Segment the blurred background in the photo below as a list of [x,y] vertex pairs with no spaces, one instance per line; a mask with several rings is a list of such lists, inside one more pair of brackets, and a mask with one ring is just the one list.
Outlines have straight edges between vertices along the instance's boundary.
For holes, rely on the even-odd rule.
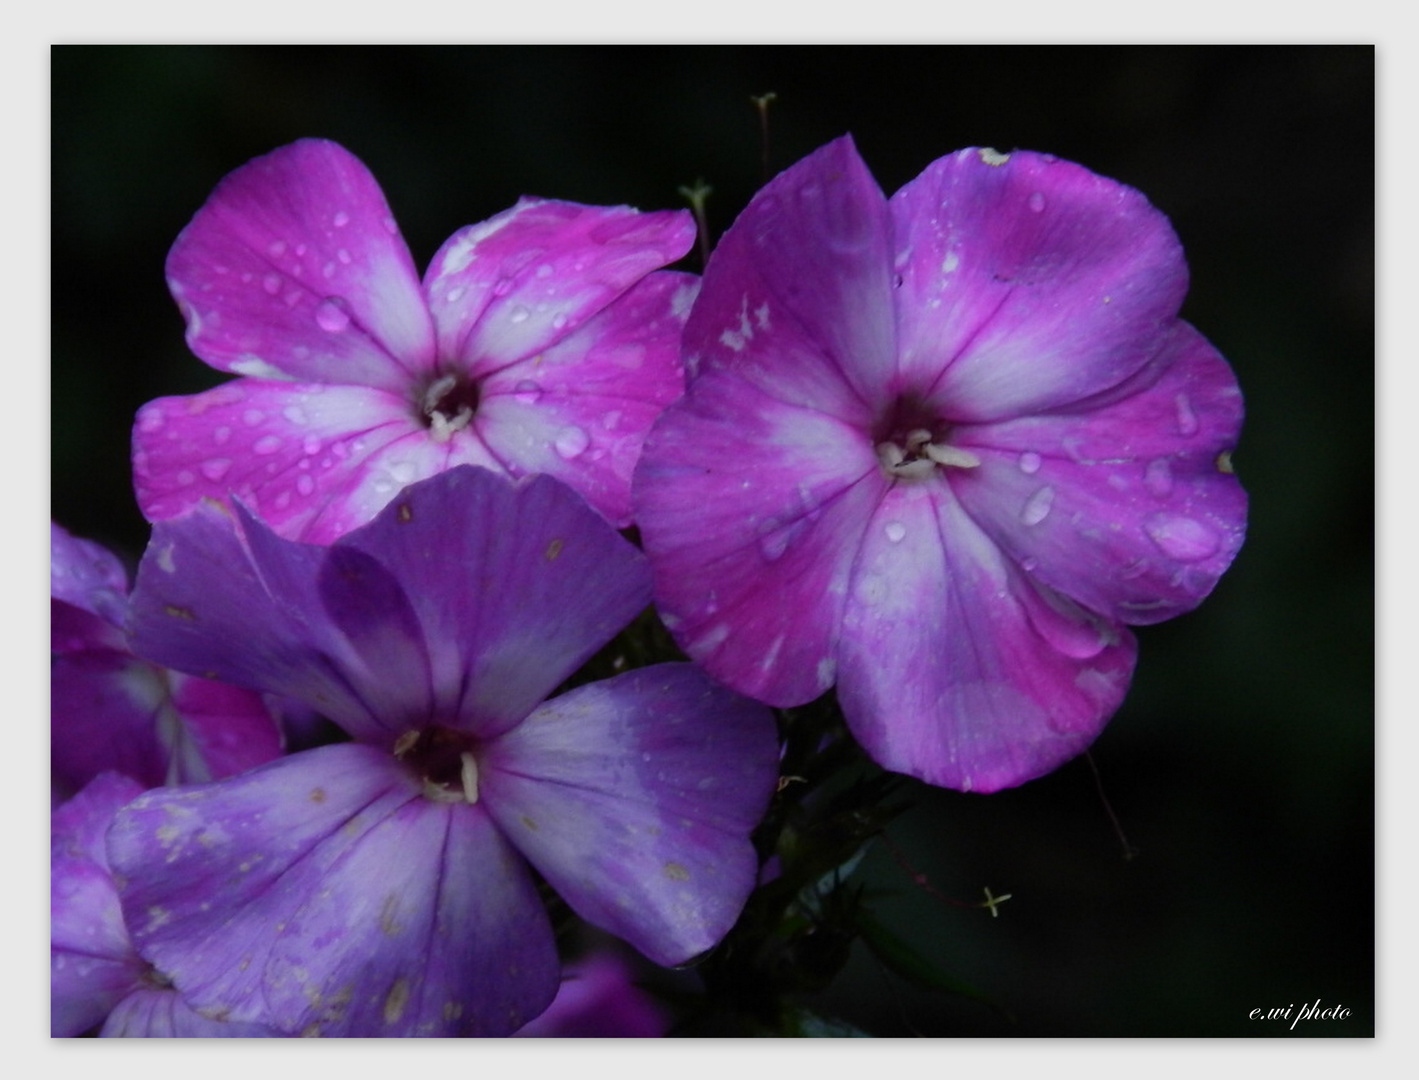
[[[969,145],[1048,151],[1139,188],[1172,219],[1189,257],[1193,284],[1183,312],[1234,364],[1249,410],[1235,467],[1251,496],[1250,536],[1232,570],[1198,612],[1140,632],[1141,662],[1129,700],[1087,760],[1011,792],[976,797],[912,786],[913,805],[860,867],[878,912],[929,961],[979,990],[990,1002],[920,990],[881,968],[863,948],[813,1008],[883,1036],[1361,1036],[1374,1034],[1374,273],[1375,51],[1367,46],[1207,47],[410,47],[59,46],[52,49],[51,470],[53,519],[137,561],[148,532],[132,498],[128,453],[133,412],[150,398],[203,390],[225,379],[190,355],[162,274],[166,250],[221,177],[244,161],[304,135],[334,138],[363,159],[380,182],[421,268],[452,231],[503,210],[524,194],[652,209],[685,206],[680,187],[705,182],[711,235],[725,230],[764,178],[764,145],[755,97],[771,92],[767,167],[773,173],[847,131],[888,195],[945,152]],[[1343,1021],[1251,1021],[1250,1012],[1316,1002],[1351,1010]],[[977,902],[984,888],[1013,895],[997,917],[941,899]]]

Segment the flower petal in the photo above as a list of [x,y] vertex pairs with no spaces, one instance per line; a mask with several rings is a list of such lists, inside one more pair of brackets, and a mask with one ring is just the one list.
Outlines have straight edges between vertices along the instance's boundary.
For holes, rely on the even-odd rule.
[[97,775],[84,789],[53,812],[51,823],[51,1034],[56,1037],[74,1037],[98,1025],[116,1004],[139,983],[147,967],[134,951],[123,921],[118,895],[108,867],[104,838],[117,810],[143,793],[142,785],[127,776],[112,772]]
[[547,1006],[557,987],[557,963],[550,925],[525,867],[479,807],[431,801],[420,794],[418,779],[386,753],[353,743],[310,750],[216,785],[151,792],[123,811],[109,836],[114,869],[126,880],[122,898],[139,950],[159,967],[198,1010],[207,1017],[270,1023],[288,1032],[345,1036],[508,1034]]
[[75,537],[59,525],[51,522],[51,597],[95,615],[116,626],[122,625],[127,609],[128,577],[122,563],[114,554],[95,542]]
[[640,212],[629,207],[597,207],[565,202],[523,198],[512,208],[481,224],[466,227],[453,235],[437,253],[427,274],[426,289],[438,329],[439,356],[458,363],[465,373],[478,379],[514,362],[532,358],[578,328],[644,276],[684,256],[694,243],[695,225],[688,211]]
[[864,527],[887,483],[865,434],[826,414],[788,405],[733,372],[711,370],[701,375],[653,428],[635,476],[634,511],[653,571],[657,606],[680,646],[717,678],[741,692],[775,705],[791,707],[813,699],[833,684],[836,638],[851,567]]
[[[132,601],[132,632],[135,650],[164,665],[253,690],[289,697],[316,708],[351,734],[373,740],[392,740],[402,731],[400,714],[386,720],[372,702],[388,706],[387,696],[412,685],[412,693],[427,695],[427,685],[385,680],[388,670],[369,671],[358,650],[327,613],[319,576],[328,549],[281,540],[248,515],[240,531],[230,512],[209,502],[172,521],[158,523],[140,567]],[[366,641],[381,634],[380,628],[365,628]],[[391,611],[384,616],[398,621],[400,613]]]
[[875,418],[875,409],[895,371],[891,275],[891,223],[886,202],[848,136],[818,150],[765,185],[722,238],[711,259],[685,334],[686,368],[692,381],[700,372],[726,367],[784,403],[815,409],[866,429]]
[[967,149],[938,160],[890,199],[901,285],[895,296],[902,376],[950,421],[980,421],[1006,418],[1065,405],[1114,385],[1141,368],[1156,349],[1157,336],[1176,317],[1188,280],[1180,245],[1166,218],[1135,190],[1048,155]]
[[959,499],[981,528],[1037,579],[1114,620],[1134,624],[1155,623],[1193,609],[1209,593],[1240,549],[1245,534],[1246,494],[1231,471],[1230,452],[1237,446],[1243,408],[1235,378],[1222,358],[1190,325],[1178,324],[1155,363],[1095,408],[1083,403],[1075,410],[957,429],[958,439],[981,459],[981,467],[954,479]]
[[103,1025],[100,1036],[107,1038],[257,1038],[280,1037],[281,1033],[264,1025],[213,1020],[203,1017],[188,1006],[176,992],[170,989],[140,988],[130,993],[116,1005]]
[[486,378],[474,426],[514,476],[542,472],[566,482],[619,528],[631,524],[630,480],[651,423],[683,392],[684,382],[679,356],[681,330],[698,282],[688,274],[660,271],[642,280],[600,313],[537,356],[508,366]]
[[758,864],[749,836],[769,802],[777,771],[777,743],[771,713],[712,683],[699,669],[684,663],[638,669],[606,681],[584,685],[541,707],[522,724],[489,744],[480,760],[483,800],[501,828],[581,917],[625,939],[658,964],[679,965],[716,944],[734,923],[754,884]]
[[[411,465],[394,473],[383,455],[411,443],[434,445],[413,417],[413,405],[400,396],[362,387],[333,387],[241,378],[198,395],[156,399],[139,409],[133,435],[135,488],[141,509],[150,521],[163,521],[181,514],[204,499],[242,500],[283,537],[324,543],[370,519],[404,483],[420,478]],[[441,465],[447,450],[439,447],[436,461]]]
[[398,393],[418,373],[433,369],[435,336],[413,263],[376,180],[359,160],[334,142],[306,138],[251,161],[224,178],[175,243],[166,261],[168,284],[186,319],[188,345],[209,365],[232,373],[376,387]]
[[851,731],[871,756],[885,768],[958,790],[989,792],[1040,776],[1084,750],[1103,727],[1126,693],[1136,652],[1133,638],[1034,583],[1011,564],[958,506],[943,482],[894,485],[868,528],[845,612],[840,643],[838,695]]
[[568,488],[545,475],[516,482],[483,469],[460,467],[408,488],[368,527],[351,534],[336,546],[366,553],[396,575],[412,606],[429,653],[435,699],[428,714],[486,738],[518,722],[650,602],[649,576],[643,556]]

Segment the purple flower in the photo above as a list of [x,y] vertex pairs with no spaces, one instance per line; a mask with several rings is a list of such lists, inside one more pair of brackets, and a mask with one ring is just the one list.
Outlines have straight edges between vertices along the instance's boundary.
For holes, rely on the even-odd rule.
[[532,1038],[659,1038],[665,1035],[669,1027],[669,1019],[665,1009],[648,993],[637,986],[627,961],[613,953],[603,950],[567,967],[555,1000],[545,1012],[516,1033],[517,1037]]
[[127,776],[107,771],[96,776],[85,788],[53,813],[51,825],[51,1032],[54,1037],[78,1036],[102,1024],[100,1035],[126,1037],[268,1037],[276,1033],[258,1025],[224,1023],[198,1015],[177,995],[166,978],[136,955],[123,919],[117,890],[109,869],[104,838],[116,811],[142,793],[142,786]]
[[371,523],[324,548],[280,539],[241,507],[233,518],[212,503],[156,528],[134,592],[138,642],[165,662],[306,702],[339,724],[355,741],[308,750],[215,785],[148,793],[123,811],[110,834],[110,850],[137,948],[204,1012],[302,1033],[337,1035],[493,1035],[513,1032],[548,1006],[559,984],[553,933],[528,863],[586,920],[627,940],[658,964],[681,964],[714,945],[733,923],[755,880],[756,858],[749,837],[775,786],[777,745],[771,713],[714,684],[692,664],[650,666],[543,700],[648,603],[651,588],[644,558],[566,486],[545,476],[514,482],[479,468],[461,467],[408,487]]
[[360,161],[334,142],[304,139],[250,162],[225,178],[175,243],[167,262],[168,283],[186,319],[188,344],[208,365],[243,377],[196,396],[158,399],[140,409],[134,432],[134,473],[139,504],[150,521],[169,519],[204,499],[238,497],[282,536],[324,543],[369,520],[405,484],[462,463],[517,475],[547,473],[564,480],[616,525],[630,524],[630,476],[650,422],[683,388],[677,341],[698,282],[691,274],[654,271],[686,254],[694,239],[693,221],[684,210],[649,213],[527,198],[485,223],[460,229],[439,250],[422,284],[378,184]]
[[1136,655],[1128,624],[1150,624],[1191,609],[1208,594],[1243,542],[1246,497],[1229,467],[1243,412],[1237,384],[1224,359],[1177,314],[1187,284],[1182,252],[1167,220],[1136,191],[1044,154],[968,149],[940,159],[886,200],[846,136],[813,153],[764,188],[718,245],[685,332],[689,391],[653,428],[635,479],[636,515],[652,565],[657,603],[684,650],[729,686],[778,706],[800,705],[835,685],[854,736],[882,766],[959,790],[991,791],[1042,775],[1087,747],[1124,697]]
[[260,694],[166,669],[132,653],[124,625],[128,612],[127,576],[119,559],[96,543],[75,537],[51,523],[51,775],[57,794],[67,798],[105,770],[120,770],[146,787],[201,782],[234,774],[277,757],[281,751],[280,733]]

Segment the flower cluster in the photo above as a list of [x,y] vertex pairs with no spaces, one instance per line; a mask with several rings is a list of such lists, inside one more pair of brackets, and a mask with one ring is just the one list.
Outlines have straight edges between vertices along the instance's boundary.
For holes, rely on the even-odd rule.
[[854,829],[817,853],[786,842],[793,779],[813,788],[835,742],[793,723],[797,707],[833,701],[857,746],[879,767],[964,791],[994,791],[1044,774],[1088,747],[1124,699],[1138,649],[1130,628],[1186,612],[1206,596],[1242,545],[1246,498],[1229,467],[1242,416],[1238,386],[1221,356],[1178,316],[1187,274],[1170,225],[1139,193],[1049,156],[970,149],[940,159],[889,200],[845,137],[789,168],[752,199],[698,277],[668,268],[694,243],[690,215],[531,199],[452,236],[420,280],[377,183],[337,144],[304,139],[228,175],[173,245],[166,271],[196,355],[237,378],[199,395],[152,401],[137,414],[132,454],[138,502],[154,528],[132,591],[115,556],[53,527],[52,1009],[55,1035],[398,1036],[662,1034],[671,1022],[609,953],[563,962],[568,918],[618,938],[660,967],[687,965],[738,933],[720,972],[796,948],[796,924],[828,917],[818,884],[848,873],[878,817],[854,808]]

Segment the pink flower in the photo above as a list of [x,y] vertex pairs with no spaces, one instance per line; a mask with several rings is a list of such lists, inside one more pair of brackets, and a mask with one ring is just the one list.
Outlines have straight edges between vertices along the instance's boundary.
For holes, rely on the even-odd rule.
[[1044,154],[967,149],[941,159],[887,200],[846,136],[787,170],[758,194],[714,252],[684,338],[690,389],[654,426],[635,477],[635,506],[662,614],[686,652],[729,686],[780,707],[806,703],[834,685],[855,738],[880,765],[958,790],[992,791],[1043,775],[1088,746],[1124,698],[1137,648],[1127,625],[1153,623],[1190,610],[1208,594],[1243,543],[1246,498],[1229,465],[1243,415],[1237,383],[1223,358],[1177,314],[1187,286],[1182,250],[1166,219],[1136,191]]
[[361,162],[335,143],[304,139],[248,163],[225,178],[175,243],[167,263],[168,283],[187,321],[187,343],[207,364],[242,377],[195,396],[157,399],[139,410],[134,435],[134,473],[139,504],[150,521],[170,519],[207,497],[242,500],[284,537],[325,543],[369,520],[404,485],[462,463],[515,475],[546,472],[567,483],[617,526],[630,523],[629,480],[648,426],[684,384],[677,353],[680,330],[697,286],[693,275],[654,271],[685,254],[694,241],[694,223],[684,210],[649,213],[527,198],[487,222],[459,230],[439,250],[422,284],[378,184]]

